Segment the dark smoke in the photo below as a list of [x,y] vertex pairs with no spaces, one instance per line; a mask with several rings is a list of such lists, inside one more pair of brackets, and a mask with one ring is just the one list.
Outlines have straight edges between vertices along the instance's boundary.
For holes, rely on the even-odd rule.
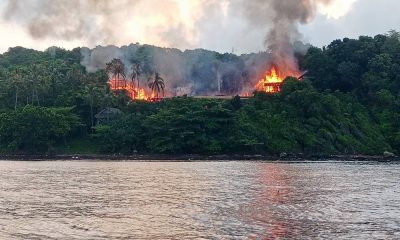
[[252,0],[250,1],[244,0],[242,2],[245,16],[249,21],[250,23],[259,28],[266,27],[268,32],[266,36],[265,43],[267,49],[272,55],[273,63],[279,67],[283,71],[290,73],[298,73],[299,71],[295,57],[296,48],[295,47],[295,43],[301,40],[302,36],[298,29],[299,24],[306,24],[312,20],[315,16],[318,4],[329,4],[332,0]]

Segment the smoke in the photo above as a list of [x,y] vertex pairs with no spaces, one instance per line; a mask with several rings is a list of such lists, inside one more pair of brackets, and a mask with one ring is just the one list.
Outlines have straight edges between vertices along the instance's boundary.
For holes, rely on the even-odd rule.
[[114,58],[118,58],[123,61],[128,77],[132,71],[132,65],[138,63],[141,69],[140,86],[147,86],[147,80],[154,72],[158,72],[165,80],[167,96],[181,96],[185,94],[190,96],[207,95],[216,95],[220,94],[229,95],[234,95],[252,91],[259,70],[265,68],[269,54],[265,53],[253,54],[238,56],[231,54],[220,54],[216,52],[201,49],[193,50],[187,50],[183,52],[179,49],[163,48],[146,45],[134,44],[120,47],[112,46],[99,46],[93,49],[85,48],[81,48],[82,59],[81,64],[86,67],[87,71],[94,72],[100,70],[105,69],[106,64]]
[[[14,21],[21,25],[23,25],[34,39],[38,39],[50,37],[57,39],[70,40],[79,39],[94,40],[96,35],[101,41],[112,40],[113,36],[113,25],[114,21],[104,21],[104,16],[110,13],[109,18],[116,21],[113,9],[121,7],[121,1],[103,1],[89,0],[85,1],[73,0],[66,1],[40,0],[8,0],[4,15],[4,19],[10,21]],[[138,1],[132,1],[133,6]]]
[[171,0],[24,0],[0,0],[0,20],[11,26],[18,26],[16,30],[28,33],[30,37],[30,46],[35,42],[45,43],[56,42],[70,47],[72,43],[93,48],[98,45],[107,45],[111,44],[119,46],[137,42],[166,47],[176,47],[180,49],[191,49],[199,47],[208,49],[228,51],[234,49],[243,53],[262,50],[263,34],[268,31],[267,46],[269,50],[281,54],[295,40],[301,39],[297,28],[299,24],[304,24],[312,20],[318,6],[325,4],[325,8],[319,8],[323,13],[332,16],[332,9],[337,16],[349,9],[350,4],[344,4],[342,0]]
[[[295,56],[295,52],[304,54],[309,46],[299,42],[302,37],[298,29],[299,24],[306,24],[314,18],[318,5],[323,4],[329,4],[331,0],[272,0],[268,1],[262,0],[232,0],[228,2],[223,0],[226,15],[235,13],[240,17],[245,17],[250,25],[259,31],[266,32],[265,43],[267,53],[244,55],[240,57],[227,57],[227,61],[215,58],[217,53],[199,50],[182,52],[176,49],[147,48],[147,67],[143,68],[148,75],[157,70],[165,78],[169,95],[237,94],[251,92],[256,82],[263,77],[268,66],[276,65],[281,72],[296,76],[300,74]],[[131,66],[133,62],[138,61],[143,64],[143,59],[137,59],[145,53],[146,47],[135,44],[119,48],[111,46],[105,47],[97,47],[92,50],[86,49],[83,53],[84,59],[82,63],[89,71],[104,69],[106,63],[115,58],[119,58],[123,60],[126,66]],[[166,34],[170,39],[181,36],[186,36],[180,30],[171,28]],[[214,10],[208,17],[214,16],[214,20],[218,15],[214,9],[218,9],[216,2],[209,0],[207,7]],[[181,42],[186,40],[189,38],[181,38]]]
[[91,50],[87,48],[81,48],[81,53],[82,57],[81,64],[87,68],[85,69],[89,72],[95,72],[106,68],[106,64],[110,62],[115,58],[116,59],[120,59],[126,64],[130,62],[125,60],[127,59],[126,58],[124,52],[119,48],[115,46],[112,46],[102,47],[99,46]]
[[174,0],[166,0],[162,1],[156,0],[3,0],[0,6],[4,5],[4,10],[1,16],[3,20],[22,26],[33,39],[40,40],[48,39],[70,41],[79,41],[90,47],[109,44],[122,45],[134,42],[141,42],[164,46],[171,46],[178,45],[184,48],[192,48],[197,43],[196,24],[203,16],[203,12],[212,5],[203,0],[192,0],[188,1]]
[[[277,65],[281,71],[288,73],[297,74],[299,71],[295,56],[296,48],[295,43],[301,40],[302,36],[298,29],[300,24],[306,24],[313,20],[315,16],[318,7],[322,5],[327,5],[331,3],[331,0],[271,0],[267,1],[263,0],[251,0],[253,1],[239,0],[243,8],[243,14],[248,20],[250,24],[257,28],[266,29],[267,33],[265,40],[265,45],[267,49],[272,55],[273,64]],[[304,51],[304,49],[300,49],[299,50]]]
[[[162,0],[2,0],[5,7],[2,18],[9,22],[14,22],[24,27],[34,39],[60,39],[70,41],[80,40],[93,49],[82,48],[82,63],[89,72],[101,70],[114,58],[119,58],[124,62],[129,73],[134,62],[141,62],[146,75],[158,70],[165,79],[171,95],[183,93],[190,95],[215,94],[234,94],[250,91],[256,81],[264,74],[268,66],[275,65],[286,74],[298,75],[299,71],[295,56],[297,52],[305,53],[308,46],[297,42],[303,38],[298,29],[299,25],[308,23],[313,20],[319,7],[331,4],[334,0]],[[232,41],[232,37],[237,44],[254,45],[264,41],[266,53],[237,56],[232,54],[223,56],[211,51],[195,50],[182,52],[176,49],[154,48],[139,44],[117,47],[108,44],[122,45],[134,42],[141,42],[166,47],[193,48],[209,42],[218,43],[213,45],[225,46],[227,41]],[[266,33],[265,38],[242,41],[256,31],[256,36]],[[100,44],[109,46],[104,47],[96,46]]]

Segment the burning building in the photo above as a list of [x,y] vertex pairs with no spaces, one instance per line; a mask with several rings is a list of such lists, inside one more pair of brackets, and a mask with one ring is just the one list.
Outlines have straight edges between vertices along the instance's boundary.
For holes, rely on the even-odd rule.
[[257,83],[256,90],[259,91],[270,93],[275,93],[280,92],[282,83],[284,79],[280,76],[275,67],[273,67],[267,75]]
[[[138,87],[139,84],[135,84],[135,81],[123,78],[119,78],[117,76],[110,79],[109,82],[110,88],[114,91],[123,91],[133,100],[138,100],[155,101],[163,99],[155,95],[154,89],[148,89],[148,92],[143,88]],[[278,68],[274,66],[267,72],[263,78],[258,81],[253,90],[254,91],[264,92],[268,93],[273,94],[280,92],[283,83],[286,77],[291,76],[290,74],[283,74]],[[245,94],[242,94],[242,96],[247,97],[251,96],[250,92]],[[216,96],[223,97],[230,97],[232,96],[218,95]],[[304,74],[298,79],[301,80],[304,76]],[[294,76],[299,74],[291,74]],[[185,93],[181,95],[186,95]]]
[[293,77],[298,76],[297,79],[302,81],[307,73],[307,71],[302,74],[299,73],[285,74],[279,71],[277,67],[273,66],[265,75],[266,76],[259,80],[255,88],[256,90],[257,91],[269,93],[277,93],[281,91],[281,88],[284,81],[286,77],[293,76]]
[[141,100],[145,100],[149,98],[146,96],[145,90],[142,88],[137,88],[133,82],[125,79],[111,79],[109,82],[110,88],[114,91],[125,91],[130,98],[132,99]]
[[[106,71],[109,77],[109,82],[110,88],[114,91],[124,91],[131,99],[140,100],[148,100],[149,98],[146,93],[144,88],[139,88],[139,76],[138,72],[133,71],[131,80],[126,80],[126,75],[125,66],[121,59],[113,59],[112,61],[106,64]],[[137,81],[137,84],[134,83]]]
[[[113,90],[127,92],[132,99],[146,99],[153,94],[157,97],[160,91],[154,93],[154,89],[161,89],[160,85],[154,85],[153,89],[148,88],[147,84],[142,88],[134,81],[123,76],[122,62],[128,66],[139,63],[143,65],[143,75],[147,75],[156,70],[166,79],[166,96],[238,95],[246,95],[255,90],[275,93],[280,91],[282,81],[287,76],[299,76],[298,67],[295,56],[299,53],[305,53],[306,48],[298,48],[295,43],[302,39],[298,26],[311,22],[315,17],[318,9],[322,6],[328,6],[333,0],[268,0],[202,1],[168,1],[160,6],[174,11],[150,11],[150,15],[143,11],[145,19],[157,19],[155,25],[138,25],[136,29],[140,29],[149,34],[139,34],[130,28],[123,29],[132,22],[140,24],[147,22],[129,20],[133,15],[119,14],[120,9],[142,8],[146,6],[153,7],[148,1],[105,1],[101,4],[96,1],[65,0],[61,1],[34,1],[36,4],[26,4],[21,0],[4,0],[6,8],[1,15],[5,21],[15,21],[22,24],[27,32],[35,39],[54,37],[59,40],[84,42],[88,45],[106,44],[109,46],[92,49],[81,48],[81,62],[88,72],[93,72],[107,68],[110,79],[110,85]],[[244,36],[247,30],[267,31],[264,39],[257,35],[257,40],[265,39],[265,54],[270,62],[257,62],[254,55],[217,54],[203,49],[186,50],[183,52],[177,49],[169,48],[178,44],[182,49],[205,46],[220,46],[225,48],[228,43],[213,43],[218,40],[211,37],[205,38],[206,34],[236,27],[238,23],[237,29],[231,33],[240,33],[239,38]],[[147,43],[160,43],[168,48],[160,48],[147,45],[134,44],[119,47],[108,45],[125,43],[130,38],[138,42],[142,37],[155,40]],[[245,42],[248,48],[247,40],[254,35],[250,34],[241,41],[234,40],[237,49]],[[71,10],[76,21],[72,25],[65,22],[66,17],[71,16]],[[265,71],[264,66],[276,65],[276,69],[271,69],[261,77],[260,71]],[[120,63],[105,66],[113,58],[121,59]],[[224,24],[228,18],[234,16],[234,24]],[[236,38],[222,36],[225,41]],[[218,26],[216,20],[224,20]],[[213,44],[204,44],[208,39]],[[160,17],[169,21],[158,21]],[[196,2],[196,4],[187,4],[187,2]],[[165,34],[159,34],[161,28]],[[203,34],[198,30],[206,30]],[[169,16],[162,16],[165,12]],[[172,24],[169,20],[174,20]]]

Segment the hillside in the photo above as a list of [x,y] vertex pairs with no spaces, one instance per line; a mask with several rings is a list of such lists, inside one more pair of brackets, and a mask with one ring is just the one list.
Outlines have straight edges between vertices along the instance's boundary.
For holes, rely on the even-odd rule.
[[[305,55],[297,54],[301,69],[309,71],[303,82],[293,78],[286,79],[281,92],[276,94],[256,93],[254,98],[244,100],[237,97],[230,100],[216,99],[197,99],[190,96],[223,94],[232,95],[240,94],[244,89],[251,89],[268,64],[269,55],[265,53],[237,56],[233,54],[221,54],[201,49],[182,52],[175,49],[167,49],[135,44],[123,48],[108,47],[91,50],[80,48],[69,51],[53,47],[43,52],[18,47],[0,55],[0,148],[2,153],[36,153],[93,152],[130,154],[135,153],[164,153],[168,154],[187,153],[209,154],[232,153],[251,153],[274,154],[283,152],[302,153],[381,154],[385,151],[400,153],[400,35],[396,31],[383,35],[337,40],[322,49],[311,47]],[[171,98],[158,102],[132,101],[122,92],[112,92],[107,83],[108,77],[104,70],[105,64],[114,58],[121,58],[126,64],[128,73],[133,62],[142,65],[141,84],[147,88],[147,76],[158,70],[165,79],[167,94],[172,97],[184,93],[188,96]],[[96,124],[96,114],[109,107],[118,109],[122,112],[101,125]]]

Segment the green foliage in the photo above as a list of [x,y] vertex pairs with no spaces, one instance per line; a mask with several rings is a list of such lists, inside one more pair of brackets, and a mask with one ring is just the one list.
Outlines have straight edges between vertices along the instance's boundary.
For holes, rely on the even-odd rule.
[[57,141],[64,141],[76,129],[80,126],[80,122],[78,116],[72,113],[70,108],[48,108],[29,106],[12,110],[6,111],[0,114],[0,145],[10,151],[39,152],[45,152],[50,150]]
[[218,100],[183,98],[176,98],[157,103],[141,103],[155,108],[150,111],[144,107],[132,107],[130,113],[122,119],[108,126],[101,126],[97,128],[97,136],[106,152],[132,153],[137,151],[155,153],[268,153],[272,154],[283,152],[306,153],[360,153],[377,154],[392,148],[386,142],[379,126],[371,120],[367,110],[354,99],[351,95],[338,93],[319,93],[306,82],[295,82],[288,79],[283,87],[284,91],[280,95],[257,94],[255,98],[246,101],[239,107],[233,107],[238,99],[232,100]]
[[93,144],[94,140],[92,137],[88,136],[84,137],[76,138],[71,138],[66,144],[58,145],[56,146],[55,151],[57,153],[74,155],[77,154],[97,154],[101,153],[99,147],[99,145],[95,144]]
[[106,107],[125,107],[128,101],[124,93],[116,95],[112,94],[107,83],[108,78],[105,72],[101,71],[94,73],[86,73],[84,67],[79,64],[80,60],[80,54],[79,49],[68,51],[57,48],[50,48],[44,52],[36,51],[17,47],[11,49],[0,57],[0,108],[7,109],[22,107],[29,105],[48,107],[74,107],[74,111],[82,118],[82,122],[90,129],[95,123],[94,115],[102,109]]
[[[227,100],[178,97],[157,102],[131,101],[124,92],[112,93],[107,83],[108,79],[106,70],[88,74],[80,63],[81,57],[79,48],[70,51],[53,47],[43,52],[18,47],[0,55],[0,152],[49,153],[56,149],[69,153],[81,153],[98,152],[121,154],[144,153],[189,153],[210,154],[233,153],[256,153],[277,154],[283,152],[312,154],[317,153],[380,154],[386,151],[400,152],[400,34],[394,30],[385,35],[338,40],[321,49],[312,47],[300,62],[302,68],[309,71],[302,82],[290,77],[284,80],[281,93],[272,95],[260,92],[255,93],[255,97],[248,99],[237,97]],[[166,49],[176,55],[183,55],[191,69],[185,76],[193,80],[195,94],[203,95],[206,88],[226,94],[237,93],[243,82],[257,77],[252,69],[257,67],[252,57],[269,59],[261,54],[237,56],[233,54],[221,54],[200,49],[182,52],[172,49]],[[155,73],[154,57],[161,48],[139,44],[130,55],[134,73],[129,77],[139,85],[138,75],[147,76]],[[120,118],[105,125],[96,125],[95,115],[105,108],[119,108],[123,113]],[[119,60],[107,68],[109,76],[125,77],[128,73]],[[160,76],[155,75],[150,87],[157,93],[163,94],[164,84]],[[217,84],[214,77],[224,71]]]
[[[378,127],[380,133],[375,133],[376,137],[381,134],[385,137],[381,141],[389,144],[394,151],[400,152],[399,132],[400,112],[399,104],[400,90],[400,33],[392,30],[386,35],[378,35],[373,38],[369,37],[361,37],[357,40],[351,39],[336,40],[323,50],[315,48],[309,50],[303,67],[309,70],[309,75],[313,85],[320,91],[338,91],[351,93],[356,99],[368,109],[368,115],[362,118],[363,121],[373,121]],[[370,150],[377,148],[370,144]]]
[[96,137],[101,146],[101,150],[104,152],[121,153],[130,154],[135,152],[144,150],[144,142],[142,139],[146,136],[143,127],[142,129],[143,121],[142,116],[134,114],[131,114],[124,116],[110,126],[104,125],[100,125],[96,127]]

